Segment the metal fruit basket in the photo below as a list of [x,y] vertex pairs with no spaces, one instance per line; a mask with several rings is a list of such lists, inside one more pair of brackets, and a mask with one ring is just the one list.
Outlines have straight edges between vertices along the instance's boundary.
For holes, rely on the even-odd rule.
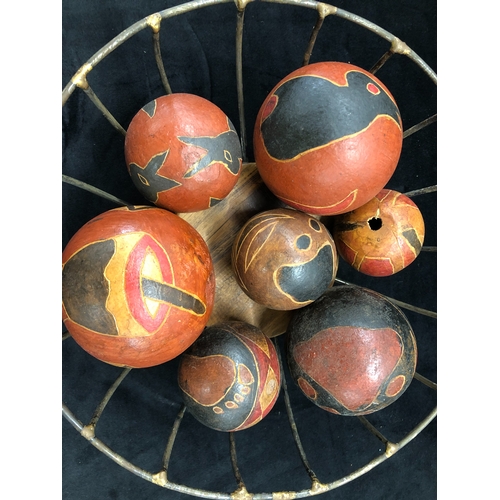
[[[436,352],[436,264],[435,227],[437,187],[435,165],[417,165],[408,158],[404,178],[396,173],[389,186],[406,194],[421,206],[430,235],[416,263],[395,278],[373,279],[340,265],[336,283],[365,286],[385,294],[406,313],[422,346],[416,374],[407,394],[388,408],[367,417],[337,417],[312,407],[297,391],[282,360],[283,379],[282,390],[276,406],[263,423],[240,433],[214,434],[191,421],[176,393],[175,362],[149,369],[132,370],[106,366],[81,351],[67,332],[63,332],[63,416],[85,440],[121,467],[161,489],[197,497],[222,499],[239,498],[269,499],[301,498],[329,492],[358,479],[395,455],[427,428],[437,417]],[[314,20],[297,62],[306,65],[314,58],[320,40],[330,23],[342,23],[358,31],[365,30],[372,44],[366,54],[379,51],[369,70],[378,76],[390,64],[402,65],[402,58],[412,67],[399,78],[411,78],[412,71],[424,75],[430,89],[437,87],[437,76],[428,64],[402,40],[375,24],[357,15],[329,4],[310,0],[194,0],[152,13],[128,27],[103,46],[77,70],[62,91],[63,113],[69,99],[80,99],[74,109],[97,109],[102,129],[92,131],[91,137],[113,137],[100,145],[101,153],[107,147],[115,154],[114,163],[121,162],[120,150],[130,116],[148,100],[144,95],[119,106],[116,100],[107,101],[92,84],[93,72],[115,57],[125,43],[148,43],[157,69],[156,94],[177,91],[174,83],[181,62],[174,61],[175,70],[170,72],[165,52],[169,52],[170,26],[184,16],[202,16],[207,9],[218,8],[234,20],[234,90],[213,91],[213,96],[238,126],[245,164],[256,187],[247,195],[262,210],[261,189],[251,156],[251,139],[248,132],[255,116],[255,106],[270,89],[270,82],[256,83],[260,90],[253,102],[247,98],[254,82],[245,71],[247,15],[249,11],[258,18],[259,9],[301,9]],[[124,194],[116,197],[105,180],[116,175],[113,165],[94,173],[92,164],[101,162],[96,151],[86,171],[71,166],[71,157],[63,156],[63,244],[88,218],[87,213],[65,220],[65,212],[77,212],[76,204],[87,203],[95,214],[117,206],[145,202],[119,176],[114,185]],[[113,439],[118,431],[106,419],[108,414],[129,413],[131,419],[138,419],[129,393],[138,387],[149,388],[157,406],[154,411],[162,414],[160,430],[144,424],[133,443],[150,442],[152,433],[157,436],[149,457],[145,458],[143,450],[116,449]],[[259,457],[258,480],[245,476],[250,443],[255,440],[266,443],[266,432],[286,434],[282,450],[269,450],[267,459],[272,461],[275,452],[287,458],[294,453],[303,470],[301,480],[290,476],[284,481],[268,479],[266,456]],[[177,467],[182,455],[199,449],[200,438],[206,448],[212,438],[217,449],[225,449],[222,440],[228,439],[226,450],[229,480],[209,488],[210,463],[204,463],[205,472],[196,476]],[[435,144],[435,104],[432,99],[420,107],[425,116],[405,118],[405,108],[401,107],[405,127],[404,144],[419,139]],[[331,435],[331,426],[339,437],[332,450],[321,450],[322,455],[331,453],[333,462],[350,461],[349,466],[331,466],[316,457],[317,450],[326,446],[319,436]],[[79,388],[65,382],[65,373],[73,383],[81,374],[95,390],[91,396],[78,394]],[[340,448],[349,441],[357,443],[359,464]],[[412,288],[412,281],[427,269],[426,289]],[[305,414],[315,414],[316,429],[300,427]],[[69,130],[71,121],[78,120],[75,111],[65,115],[63,131]],[[335,50],[324,43],[319,57],[335,57]],[[283,352],[283,337],[277,334],[273,339],[279,352]],[[204,87],[186,87],[187,91],[204,93]],[[106,97],[114,95],[98,80]],[[65,144],[78,141],[65,133]],[[195,226],[210,219],[192,219]],[[397,90],[411,89],[411,85],[402,85]],[[124,84],[121,80],[116,85],[118,91]],[[139,72],[131,68],[132,79]],[[228,206],[237,202],[228,198]],[[106,154],[100,165],[107,162]]]

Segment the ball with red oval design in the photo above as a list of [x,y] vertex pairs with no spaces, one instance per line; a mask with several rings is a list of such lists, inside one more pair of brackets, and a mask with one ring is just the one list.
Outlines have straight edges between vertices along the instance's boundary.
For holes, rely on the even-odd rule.
[[340,256],[355,269],[366,275],[380,277],[392,275],[407,267],[416,259],[420,252],[423,244],[425,233],[425,226],[423,217],[417,205],[408,196],[393,190],[383,189],[377,196],[364,205],[353,211],[334,217],[332,233]]
[[401,310],[382,295],[369,289],[353,286],[339,286],[327,291],[316,302],[294,312],[287,330],[287,360],[293,378],[307,398],[321,408],[332,413],[345,416],[366,415],[382,409],[393,403],[406,391],[414,376],[417,358],[416,339],[410,324]]
[[259,213],[248,220],[238,233],[233,243],[232,254],[232,266],[236,280],[245,293],[256,302],[273,310],[293,310],[304,306],[312,302],[333,285],[338,267],[338,259],[334,240],[325,226],[316,218],[294,209],[280,208]]
[[145,198],[160,207],[176,212],[192,212],[208,209],[221,201],[231,192],[240,175],[242,163],[242,152],[239,137],[231,121],[219,107],[202,97],[185,93],[174,93],[157,98],[141,108],[133,118],[127,130],[125,140],[125,158],[129,173],[135,185]]
[[265,99],[258,113],[254,129],[254,150],[256,165],[265,184],[277,197],[290,206],[310,214],[329,215],[341,214],[359,207],[375,196],[386,184],[396,169],[402,149],[402,123],[398,106],[386,86],[376,77],[362,68],[343,62],[326,61],[310,64],[293,71],[278,83]]
[[228,321],[209,326],[205,330],[189,349],[181,355],[178,370],[178,382],[187,409],[199,422],[215,430],[231,432],[246,429],[260,422],[272,409],[279,395],[281,379],[279,362],[274,344],[259,328],[242,321]]
[[62,303],[64,323],[74,339],[82,348],[95,357],[110,364],[135,368],[154,366],[170,360],[188,348],[202,332],[213,309],[215,294],[215,280],[213,264],[207,245],[199,234],[192,226],[175,214],[159,208],[138,206],[114,209],[98,215],[79,229],[65,247],[62,257]]

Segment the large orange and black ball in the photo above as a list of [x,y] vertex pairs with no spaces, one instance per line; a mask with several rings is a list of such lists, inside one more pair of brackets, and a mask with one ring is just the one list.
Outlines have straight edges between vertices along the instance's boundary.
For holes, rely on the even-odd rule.
[[113,365],[140,368],[154,366],[173,359],[190,346],[203,331],[213,308],[215,296],[215,279],[212,259],[205,241],[192,226],[175,214],[156,207],[127,207],[108,211],[94,218],[81,227],[68,243],[62,254],[62,303],[63,321],[75,341],[86,351],[100,360]]
[[355,269],[364,274],[377,277],[390,276],[402,270],[415,261],[421,250],[425,234],[425,226],[423,216],[415,202],[407,196],[394,190],[383,189],[377,196],[364,205],[353,211],[334,217],[332,233],[339,253],[344,260]]
[[245,293],[256,302],[273,310],[291,310],[303,307],[316,299],[334,283],[338,267],[338,256],[333,238],[325,226],[317,219],[300,211],[284,208],[280,208],[259,213],[248,220],[238,233],[233,243],[232,252],[232,266],[236,280]]
[[381,294],[368,289],[355,286],[335,286],[312,304],[294,312],[287,330],[287,360],[293,378],[306,397],[320,408],[335,414],[347,416],[366,415],[382,409],[393,403],[406,391],[414,376],[417,358],[416,339],[410,324],[401,310]]
[[310,214],[329,215],[341,214],[354,209],[369,201],[385,186],[397,167],[402,147],[402,123],[398,106],[386,86],[377,78],[366,70],[348,63],[328,61],[311,64],[295,70],[278,83],[264,101],[258,113],[254,129],[254,150],[256,165],[265,184],[282,201],[292,207]]
[[178,370],[178,382],[186,407],[197,420],[208,427],[221,431],[237,431],[249,428],[262,420],[272,409],[279,395],[281,379],[279,362],[274,344],[259,328],[242,321],[228,321],[207,327],[191,347],[181,355]]
[[140,109],[133,118],[127,130],[125,140],[125,158],[128,170],[134,184],[146,199],[160,207],[176,212],[192,212],[208,209],[223,200],[231,191],[235,185],[241,172],[242,156],[240,141],[234,126],[224,112],[217,106],[208,100],[196,95],[184,93],[176,93],[160,97],[150,102]]

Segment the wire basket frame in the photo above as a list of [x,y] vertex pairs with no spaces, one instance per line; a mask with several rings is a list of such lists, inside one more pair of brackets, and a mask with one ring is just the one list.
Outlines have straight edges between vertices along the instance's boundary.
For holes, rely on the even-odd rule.
[[[384,445],[382,453],[354,471],[333,481],[322,482],[313,470],[307,457],[294,416],[282,360],[280,355],[282,370],[282,391],[285,402],[287,418],[300,459],[310,480],[310,488],[295,491],[254,493],[248,491],[238,465],[235,433],[229,433],[229,453],[236,484],[235,490],[226,493],[206,490],[171,481],[168,476],[169,467],[179,430],[187,409],[181,405],[172,426],[162,459],[162,466],[159,471],[151,472],[135,464],[114,450],[95,434],[98,423],[112,397],[133,370],[129,368],[123,369],[99,402],[89,422],[84,424],[63,401],[63,417],[86,439],[98,450],[125,469],[145,480],[167,489],[196,497],[220,499],[243,498],[247,499],[302,498],[328,492],[360,477],[390,458],[420,434],[437,417],[437,406],[425,416],[397,442],[391,442],[367,417],[357,417],[369,434],[374,436]],[[235,45],[236,53],[236,81],[240,135],[245,169],[254,172],[255,164],[248,162],[243,67],[243,34],[245,23],[245,12],[248,4],[260,2],[251,0],[194,0],[189,2],[151,14],[125,29],[86,61],[66,85],[62,93],[62,107],[76,90],[81,90],[117,132],[125,137],[126,129],[113,115],[91,87],[87,78],[91,71],[122,44],[144,30],[151,30],[155,59],[164,91],[169,95],[172,90],[162,56],[160,41],[162,21],[196,10],[230,2],[235,5],[236,29]],[[437,75],[423,59],[402,41],[392,34],[368,20],[329,4],[310,0],[261,0],[261,2],[297,6],[316,11],[317,18],[303,56],[303,65],[308,65],[318,37],[325,21],[330,16],[342,18],[376,34],[388,43],[388,48],[369,70],[373,74],[380,70],[395,54],[407,57],[426,75],[433,84],[437,85]],[[62,174],[63,182],[77,187],[121,206],[129,203],[105,191],[67,175]],[[437,313],[391,297],[386,298],[405,310],[437,320]],[[437,121],[435,113],[404,131],[403,140]],[[404,192],[409,198],[437,194],[437,185],[433,185]],[[425,387],[433,398],[437,392],[437,383],[415,372],[414,379]],[[421,251],[437,253],[437,246],[424,246]],[[336,284],[354,284],[337,276]],[[70,337],[70,333],[64,333],[63,341]],[[274,339],[279,354],[278,340]]]

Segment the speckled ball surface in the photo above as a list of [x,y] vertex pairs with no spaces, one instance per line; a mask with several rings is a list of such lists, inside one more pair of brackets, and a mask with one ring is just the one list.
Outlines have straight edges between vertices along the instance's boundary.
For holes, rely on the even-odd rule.
[[416,339],[410,324],[401,310],[382,295],[369,289],[353,286],[335,286],[312,304],[294,312],[287,330],[287,361],[293,378],[305,396],[319,407],[334,414],[348,416],[365,415],[381,410],[396,401],[406,390],[412,381],[417,361],[417,348]]

